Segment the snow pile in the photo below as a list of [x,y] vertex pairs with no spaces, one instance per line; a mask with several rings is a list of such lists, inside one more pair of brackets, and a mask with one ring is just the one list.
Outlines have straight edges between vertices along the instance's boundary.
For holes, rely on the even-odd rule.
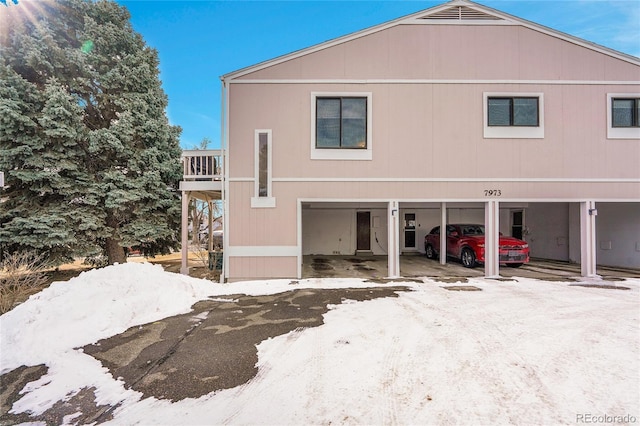
[[4,373],[21,365],[35,365],[49,362],[57,355],[73,349],[122,332],[131,326],[149,322],[188,311],[195,302],[208,296],[213,286],[211,282],[165,272],[160,265],[129,263],[85,272],[66,282],[56,282],[1,317],[2,337],[2,351],[0,355],[0,364]]
[[13,407],[19,411],[30,411],[38,414],[44,412],[57,401],[74,394],[85,387],[95,386],[99,403],[110,404],[118,403],[125,396],[137,398],[136,393],[125,390],[122,382],[114,380],[106,369],[97,360],[74,349],[120,333],[132,326],[142,324],[189,311],[191,306],[197,301],[207,297],[213,286],[211,282],[165,272],[160,265],[128,263],[85,272],[66,282],[56,282],[24,303],[0,317],[1,336],[0,375],[23,365],[28,366],[46,364],[49,370],[41,379],[28,385],[24,390],[28,393]]

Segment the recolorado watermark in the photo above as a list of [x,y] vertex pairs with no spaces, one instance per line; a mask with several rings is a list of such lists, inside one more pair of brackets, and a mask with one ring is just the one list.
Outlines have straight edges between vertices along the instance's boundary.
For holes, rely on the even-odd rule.
[[580,413],[576,415],[576,423],[591,424],[633,424],[638,422],[637,417],[629,414],[623,415],[594,414],[589,413]]

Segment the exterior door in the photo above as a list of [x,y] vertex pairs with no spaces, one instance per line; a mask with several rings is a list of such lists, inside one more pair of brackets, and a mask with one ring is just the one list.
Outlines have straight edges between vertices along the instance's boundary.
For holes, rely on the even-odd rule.
[[404,213],[404,249],[415,250],[416,248],[416,213]]
[[357,245],[356,249],[359,251],[367,251],[371,250],[370,243],[371,221],[370,212],[357,212]]
[[520,211],[511,211],[512,218],[511,223],[512,223],[511,230],[511,236],[518,239],[522,240],[524,235],[523,231],[524,227],[524,213],[521,209]]

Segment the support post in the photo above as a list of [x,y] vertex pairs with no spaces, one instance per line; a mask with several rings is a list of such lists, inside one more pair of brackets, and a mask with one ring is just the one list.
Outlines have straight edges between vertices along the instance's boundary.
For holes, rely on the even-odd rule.
[[447,241],[446,235],[447,217],[447,206],[445,202],[441,202],[441,214],[440,231],[439,262],[442,266],[446,264],[447,257],[446,253],[447,253],[446,249]]
[[209,200],[207,201],[208,213],[208,252],[212,252],[214,250],[213,231],[213,201]]
[[499,277],[499,201],[488,201],[485,204],[485,272],[485,278],[495,278]]
[[185,275],[189,275],[188,258],[188,215],[189,199],[190,197],[187,191],[183,191],[182,194],[181,231],[181,266],[180,273]]
[[399,225],[399,203],[396,201],[390,201],[388,204],[388,274],[389,278],[396,278],[400,276],[399,239],[400,226]]
[[581,276],[590,278],[597,277],[596,266],[596,220],[597,212],[594,201],[580,202],[580,213],[581,257]]

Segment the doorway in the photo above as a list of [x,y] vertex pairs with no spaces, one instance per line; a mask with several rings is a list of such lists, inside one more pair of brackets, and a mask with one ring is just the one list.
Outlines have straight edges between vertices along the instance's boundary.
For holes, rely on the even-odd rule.
[[511,236],[518,239],[522,240],[524,235],[524,211],[522,210],[511,211]]
[[371,251],[371,212],[367,211],[357,211],[357,224],[356,228],[357,232],[357,236],[356,251]]
[[412,250],[416,250],[416,213],[404,213],[404,220],[403,224],[404,228],[404,249],[412,251]]

